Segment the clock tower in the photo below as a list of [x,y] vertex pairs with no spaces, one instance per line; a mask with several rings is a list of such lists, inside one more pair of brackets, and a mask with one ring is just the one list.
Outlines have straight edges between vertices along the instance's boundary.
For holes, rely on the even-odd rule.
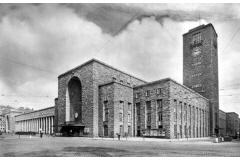
[[218,134],[219,128],[219,97],[218,74],[218,53],[217,34],[212,24],[205,25],[201,25],[188,31],[187,33],[183,34],[183,84],[189,88],[195,91],[210,100],[209,106],[210,110],[209,114],[210,128],[210,134],[208,135],[214,134]]

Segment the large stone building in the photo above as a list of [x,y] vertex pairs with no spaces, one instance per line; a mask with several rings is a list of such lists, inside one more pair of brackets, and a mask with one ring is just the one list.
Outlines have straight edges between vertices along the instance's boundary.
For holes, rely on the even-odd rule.
[[15,116],[15,131],[18,132],[34,132],[39,133],[40,131],[46,134],[51,134],[53,133],[53,129],[55,112],[55,107],[51,107],[43,109],[34,111],[28,113],[20,114]]
[[217,38],[218,36],[212,24],[208,24],[206,25],[202,25],[190,30],[183,35],[183,85],[184,85],[192,89],[198,93],[209,99],[210,103],[210,134],[219,134],[219,97],[218,74],[218,49]]
[[137,136],[145,135],[146,136],[161,136],[167,138],[187,138],[204,137],[209,136],[209,101],[201,95],[186,87],[169,78],[161,80],[152,82],[134,87],[134,108],[135,106],[134,114],[135,120],[134,127]]
[[[69,135],[78,136],[80,135],[113,137],[119,134],[123,136],[141,136],[145,135],[150,136],[159,136],[167,138],[188,137],[203,137],[209,135],[208,121],[209,109],[208,100],[199,94],[188,88],[170,79],[170,78],[148,83],[140,79],[123,72],[95,59],[93,59],[59,76],[58,98],[55,102],[56,114],[56,121],[57,125],[56,132],[60,132],[64,135]],[[156,94],[158,89],[165,94]],[[161,109],[156,105],[162,104]]]
[[226,112],[227,127],[227,134],[231,136],[237,136],[237,135],[239,131],[239,115],[237,113],[233,112],[228,112],[227,114]]
[[5,117],[2,115],[0,115],[0,132],[5,132]]
[[[102,112],[100,111],[105,102],[108,101],[108,97],[113,96],[114,101],[119,101],[119,104],[113,104],[118,107],[123,100],[125,105],[128,103],[133,104],[133,86],[143,84],[147,83],[146,82],[138,78],[132,76],[126,73],[112,67],[97,60],[93,59],[63,74],[58,77],[58,98],[55,102],[56,110],[56,121],[58,125],[57,131],[61,131],[61,132],[66,134],[71,132],[77,135],[87,133],[91,136],[97,136],[102,135],[102,131],[101,124],[103,124],[102,119]],[[112,126],[117,125],[110,122],[114,120],[119,117],[111,114],[114,111],[110,111],[110,107],[104,107],[109,109],[109,120],[104,122],[105,129],[109,129],[107,131],[111,131]],[[115,108],[111,108],[111,110],[115,110]],[[108,94],[104,95],[106,91]],[[108,105],[114,105],[109,103]],[[113,134],[116,135],[116,132]]]
[[[33,131],[38,132],[42,129],[46,133],[52,133],[52,129],[56,133],[61,133],[65,136],[77,136],[86,135],[92,137],[104,136],[107,137],[115,137],[119,134],[122,136],[142,136],[172,138],[184,138],[188,137],[192,138],[209,136],[211,134],[219,132],[219,115],[218,84],[217,35],[211,23],[207,25],[202,25],[191,30],[187,33],[183,35],[183,85],[169,78],[164,79],[152,82],[147,82],[115,68],[95,59],[89,61],[62,74],[58,78],[58,96],[55,100],[55,108],[46,109],[16,116],[16,131]],[[47,111],[52,111],[46,115]]]
[[227,128],[227,124],[226,113],[224,111],[220,110],[219,111],[219,124],[220,128],[219,129],[219,133],[221,136],[225,136],[226,134],[227,129],[225,128]]

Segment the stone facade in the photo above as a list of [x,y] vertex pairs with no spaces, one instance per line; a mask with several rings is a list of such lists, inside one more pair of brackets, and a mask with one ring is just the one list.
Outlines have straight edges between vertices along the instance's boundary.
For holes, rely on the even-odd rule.
[[15,131],[20,132],[34,132],[38,133],[41,131],[46,134],[51,134],[53,133],[53,129],[55,113],[55,107],[51,107],[47,108],[31,112],[18,115],[15,116]]
[[[133,134],[133,114],[132,116],[133,110],[132,106],[133,102],[133,88],[128,85],[122,83],[116,82],[114,79],[112,82],[105,84],[99,86],[99,120],[98,124],[99,132],[99,136],[107,136],[116,137],[118,133],[122,136],[132,136]],[[108,130],[108,132],[105,131]]]
[[58,118],[58,124],[59,128],[56,130],[60,130],[62,125],[67,121],[66,113],[69,113],[68,107],[69,109],[71,107],[71,103],[69,103],[69,98],[71,101],[71,93],[69,93],[69,81],[73,78],[79,79],[81,86],[81,98],[82,110],[81,112],[82,118],[79,122],[85,126],[85,129],[89,129],[89,136],[99,136],[99,128],[98,124],[99,114],[99,85],[111,82],[113,79],[117,82],[125,84],[131,86],[142,84],[147,82],[140,79],[134,77],[130,75],[112,67],[106,64],[94,59],[89,61],[63,74],[58,77],[58,99],[57,103],[58,115],[57,120]]
[[227,128],[226,130],[227,124],[226,113],[224,111],[220,110],[219,111],[219,121],[220,131],[220,135],[225,136],[226,134],[226,132]]
[[212,24],[208,24],[206,25],[202,25],[188,31],[190,32],[183,35],[183,85],[187,86],[208,99],[209,99],[210,103],[210,134],[218,134],[219,130],[219,94],[218,71],[218,53],[217,34]]
[[226,112],[227,127],[227,134],[231,136],[237,136],[237,134],[239,131],[238,132],[239,128],[239,124],[238,120],[239,122],[239,117],[237,113],[233,112],[228,112],[227,114]]
[[136,134],[140,136],[144,135],[149,136],[157,136],[161,137],[170,138],[204,137],[209,136],[209,124],[208,120],[209,110],[209,101],[205,98],[192,90],[184,86],[169,78],[153,82],[146,84],[134,87],[134,97],[135,115],[136,119],[135,124],[135,128]]

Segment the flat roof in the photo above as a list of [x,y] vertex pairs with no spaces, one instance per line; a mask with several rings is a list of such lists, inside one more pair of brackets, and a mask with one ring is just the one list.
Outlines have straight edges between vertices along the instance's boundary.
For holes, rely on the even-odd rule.
[[218,36],[214,27],[210,22],[209,24],[205,25],[201,25],[189,30],[188,32],[183,34],[184,35],[185,35],[192,32],[200,29],[205,28],[209,26],[211,26],[213,29],[216,35]]
[[59,75],[58,78],[71,72],[72,71],[73,71],[86,65],[91,63],[95,62],[107,67],[115,70],[127,75],[139,80],[143,82],[147,83],[147,82],[141,79],[131,75],[125,72],[113,67],[109,65],[94,58],[90,60],[86,62],[85,62],[82,64],[74,68],[69,70],[64,73]]
[[23,115],[37,112],[50,109],[53,108],[55,108],[55,106],[51,106],[53,107],[48,107],[43,109],[31,111],[32,112],[22,113],[24,114],[17,115],[14,117],[19,116]]
[[194,93],[200,97],[208,101],[210,100],[206,98],[193,90],[182,84],[181,84],[178,82],[174,80],[169,77],[167,78],[166,78],[159,80],[153,81],[146,84],[139,85],[132,88],[137,88],[150,85],[166,81],[167,83],[167,81],[171,81],[177,84],[178,85],[179,85],[188,90]]

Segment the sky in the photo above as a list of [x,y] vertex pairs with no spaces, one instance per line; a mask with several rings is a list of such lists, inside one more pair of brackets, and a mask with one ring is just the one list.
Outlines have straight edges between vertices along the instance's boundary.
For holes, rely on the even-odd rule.
[[28,107],[37,110],[54,105],[54,98],[56,98],[58,93],[58,75],[91,59],[95,58],[119,69],[149,82],[168,77],[182,83],[183,70],[183,54],[182,35],[190,29],[203,24],[213,23],[218,36],[219,78],[220,109],[226,112],[237,112],[240,116],[240,78],[239,74],[240,64],[240,47],[238,43],[240,42],[240,4],[183,4],[185,3],[177,4],[152,4],[88,4],[0,4],[0,105],[10,105],[16,107]]

